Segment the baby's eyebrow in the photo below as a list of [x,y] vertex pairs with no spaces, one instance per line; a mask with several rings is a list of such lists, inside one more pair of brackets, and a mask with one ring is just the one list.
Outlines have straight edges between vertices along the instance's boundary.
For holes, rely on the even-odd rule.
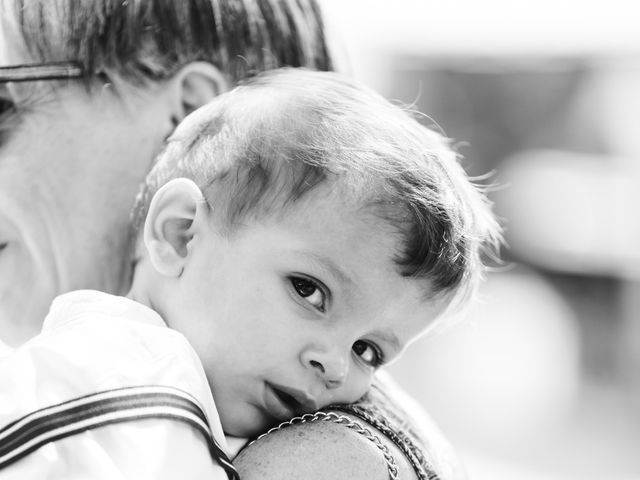
[[344,286],[348,286],[350,287],[355,285],[355,283],[351,277],[331,258],[327,256],[319,254],[313,251],[307,250],[296,250],[295,254],[307,257],[309,259],[321,269],[327,273]]

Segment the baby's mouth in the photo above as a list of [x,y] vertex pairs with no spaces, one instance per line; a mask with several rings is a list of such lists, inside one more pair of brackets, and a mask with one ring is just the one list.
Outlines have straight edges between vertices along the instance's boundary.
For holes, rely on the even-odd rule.
[[297,413],[300,408],[300,403],[292,396],[278,389],[274,388],[274,392],[283,403],[291,410]]
[[308,395],[304,391],[279,385],[270,384],[269,387],[282,405],[287,411],[289,417],[306,413],[312,412],[318,409],[318,403]]

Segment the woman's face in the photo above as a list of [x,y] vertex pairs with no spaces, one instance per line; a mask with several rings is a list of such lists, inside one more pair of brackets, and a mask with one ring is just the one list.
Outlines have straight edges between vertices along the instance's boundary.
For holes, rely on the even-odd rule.
[[[95,288],[116,293],[126,287],[125,252],[129,212],[139,186],[172,126],[168,102],[163,101],[161,85],[142,90],[119,90],[116,95],[111,85],[98,86],[90,94],[79,82],[71,81],[66,84],[50,82],[35,84],[0,84],[0,104],[4,115],[0,116],[0,329],[2,341],[16,345],[37,333],[51,301],[57,294],[77,288]],[[8,25],[3,24],[0,33],[0,66],[30,63]]]

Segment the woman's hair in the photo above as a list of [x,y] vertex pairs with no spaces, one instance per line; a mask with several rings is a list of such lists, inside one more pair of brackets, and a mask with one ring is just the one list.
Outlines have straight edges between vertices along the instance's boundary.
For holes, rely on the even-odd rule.
[[[469,181],[448,141],[439,134],[421,125],[410,113],[390,103],[368,88],[337,74],[290,69],[283,69],[257,76],[190,115],[176,130],[149,175],[134,211],[134,224],[140,229],[152,197],[163,184],[174,178],[185,177],[193,180],[201,190],[217,221],[216,225],[231,234],[248,221],[278,215],[301,200],[322,201],[320,195],[340,195],[347,207],[359,208],[363,215],[374,215],[384,221],[400,239],[396,262],[402,275],[427,279],[430,286],[428,295],[471,292],[483,269],[481,256],[486,247],[498,247],[500,230],[484,193]],[[318,195],[310,197],[322,185],[329,187]]]
[[186,64],[193,61],[205,61],[213,64],[234,83],[258,72],[283,66],[304,67],[320,70],[332,70],[332,63],[325,38],[322,18],[315,0],[4,0],[4,5],[13,5],[2,14],[12,14],[34,62],[77,62],[83,69],[87,83],[99,75],[115,73],[134,84],[169,77]]

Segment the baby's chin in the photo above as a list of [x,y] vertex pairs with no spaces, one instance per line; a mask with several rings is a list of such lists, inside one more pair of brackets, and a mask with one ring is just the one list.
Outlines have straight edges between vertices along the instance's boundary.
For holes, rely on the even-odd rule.
[[266,432],[270,429],[278,426],[282,421],[274,418],[270,418],[258,411],[248,413],[236,412],[231,415],[221,415],[221,422],[225,435],[244,438],[254,438]]

